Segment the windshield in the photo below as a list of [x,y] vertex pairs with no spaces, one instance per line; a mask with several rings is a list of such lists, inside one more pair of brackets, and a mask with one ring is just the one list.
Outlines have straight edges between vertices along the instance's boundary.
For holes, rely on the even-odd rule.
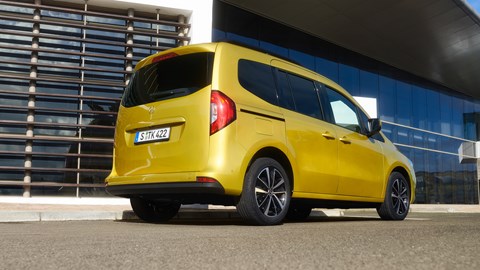
[[122,105],[126,107],[130,107],[144,104],[166,99],[174,98],[191,94],[211,84],[213,60],[214,53],[208,52],[198,53],[176,56],[158,61],[142,68],[134,73],[129,84],[126,88],[122,101]]

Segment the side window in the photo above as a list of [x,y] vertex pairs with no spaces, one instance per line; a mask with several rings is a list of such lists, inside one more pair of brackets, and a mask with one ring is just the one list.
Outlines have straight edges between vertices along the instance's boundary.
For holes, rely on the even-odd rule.
[[282,71],[278,71],[277,74],[278,75],[277,86],[279,102],[279,105],[284,108],[291,110],[295,110],[295,106],[291,90],[288,79],[288,75],[286,72]]
[[349,100],[345,97],[331,88],[325,87],[327,94],[329,103],[331,107],[333,115],[333,120],[335,124],[350,130],[360,133],[363,131],[357,115],[357,109],[355,105]]
[[238,78],[241,85],[244,88],[255,95],[268,102],[276,105],[278,104],[276,91],[276,87],[274,81],[273,72],[271,66],[264,64],[252,61],[241,59],[238,64]]
[[294,75],[290,74],[288,76],[289,78],[296,110],[297,112],[313,117],[320,119],[323,119],[320,105],[316,89],[313,81]]

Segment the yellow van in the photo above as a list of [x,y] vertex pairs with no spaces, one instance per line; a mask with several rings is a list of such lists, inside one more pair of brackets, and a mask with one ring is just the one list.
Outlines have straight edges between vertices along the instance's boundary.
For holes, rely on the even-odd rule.
[[116,127],[113,170],[106,180],[106,189],[111,194],[128,198],[136,215],[147,222],[164,222],[175,216],[182,204],[202,203],[207,204],[234,205],[241,216],[250,223],[260,225],[280,224],[285,219],[298,220],[307,219],[313,207],[336,208],[376,208],[382,219],[401,220],[405,218],[414,199],[416,181],[412,164],[380,131],[381,125],[379,119],[370,119],[356,101],[340,86],[326,78],[291,62],[272,55],[229,43],[212,43],[175,48],[152,55],[139,62],[122,99]]

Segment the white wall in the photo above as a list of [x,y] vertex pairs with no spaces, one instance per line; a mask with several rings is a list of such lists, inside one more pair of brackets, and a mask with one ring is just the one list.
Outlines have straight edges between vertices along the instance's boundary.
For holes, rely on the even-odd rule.
[[[170,15],[183,15],[187,17],[187,22],[191,24],[191,28],[188,35],[191,39],[191,44],[211,42],[212,38],[212,12],[213,0],[88,0],[88,5],[92,5],[122,9],[133,8],[134,10],[146,12],[155,13],[157,9],[160,9],[160,13]],[[64,2],[83,3],[86,1],[80,0],[59,0],[59,2]]]

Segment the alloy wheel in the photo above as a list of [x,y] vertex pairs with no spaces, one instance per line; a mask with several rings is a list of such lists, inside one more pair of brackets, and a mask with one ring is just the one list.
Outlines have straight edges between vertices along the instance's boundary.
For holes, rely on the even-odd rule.
[[260,171],[256,178],[255,189],[255,195],[257,203],[258,208],[265,216],[274,217],[278,215],[282,212],[286,205],[287,201],[287,193],[286,189],[285,180],[282,174],[274,166],[269,166]]
[[408,211],[409,207],[409,203],[408,184],[402,179],[398,178],[393,181],[391,196],[394,210],[395,210],[396,214],[401,215]]

